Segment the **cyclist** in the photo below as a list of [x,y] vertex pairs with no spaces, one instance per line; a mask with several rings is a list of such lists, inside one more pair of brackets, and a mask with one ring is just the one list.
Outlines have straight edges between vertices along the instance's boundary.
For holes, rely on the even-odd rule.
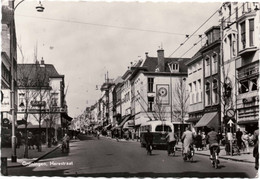
[[147,129],[147,133],[145,133],[144,138],[144,139],[146,143],[146,147],[147,153],[150,153],[151,155],[151,149],[153,142],[153,136],[149,129]]
[[209,129],[212,130],[207,134],[206,139],[207,143],[209,144],[210,154],[210,158],[212,161],[213,157],[213,151],[214,147],[217,147],[217,157],[216,155],[217,162],[219,162],[218,159],[218,155],[220,151],[219,144],[219,136],[218,134],[213,127]]
[[183,158],[186,162],[188,155],[189,152],[190,154],[190,145],[193,145],[193,140],[195,137],[195,136],[191,131],[190,127],[186,127],[186,129],[184,133],[183,134],[181,140],[182,138],[183,147],[184,151],[183,149],[184,158]]

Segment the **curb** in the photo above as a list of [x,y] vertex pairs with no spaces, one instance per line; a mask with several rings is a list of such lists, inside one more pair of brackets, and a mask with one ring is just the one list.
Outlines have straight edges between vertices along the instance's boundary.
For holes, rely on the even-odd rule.
[[7,166],[7,168],[12,168],[21,167],[25,167],[32,164],[33,163],[37,162],[38,161],[46,156],[59,148],[60,148],[61,144],[58,144],[56,147],[46,153],[34,160],[25,165],[20,164],[20,165],[11,166]]
[[[251,161],[247,161],[240,159],[231,158],[220,156],[219,157],[220,159],[229,160],[235,161],[239,162],[250,163],[254,164],[255,163]],[[197,153],[194,154],[206,156],[211,156],[209,154]],[[175,147],[177,148],[181,150],[181,148],[179,147]]]

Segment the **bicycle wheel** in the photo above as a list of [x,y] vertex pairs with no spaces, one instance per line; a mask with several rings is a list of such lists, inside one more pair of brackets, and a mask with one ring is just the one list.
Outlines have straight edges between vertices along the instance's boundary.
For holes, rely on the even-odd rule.
[[218,167],[217,154],[216,150],[215,152],[214,150],[214,168],[217,169]]

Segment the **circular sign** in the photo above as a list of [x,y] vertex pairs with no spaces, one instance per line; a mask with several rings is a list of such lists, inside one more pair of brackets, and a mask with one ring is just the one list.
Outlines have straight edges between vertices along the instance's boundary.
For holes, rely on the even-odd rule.
[[228,109],[226,113],[227,116],[230,117],[234,117],[235,113],[234,109]]
[[163,87],[159,88],[159,92],[158,90],[159,96],[163,97],[167,95],[167,89]]

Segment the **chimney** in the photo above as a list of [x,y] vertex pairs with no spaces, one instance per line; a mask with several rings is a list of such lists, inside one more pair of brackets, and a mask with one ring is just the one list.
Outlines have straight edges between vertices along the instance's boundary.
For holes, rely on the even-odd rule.
[[164,72],[165,70],[165,65],[164,54],[164,50],[163,49],[159,49],[158,51],[157,49],[158,59],[158,67],[160,72]]
[[148,57],[148,52],[145,52],[146,57]]

